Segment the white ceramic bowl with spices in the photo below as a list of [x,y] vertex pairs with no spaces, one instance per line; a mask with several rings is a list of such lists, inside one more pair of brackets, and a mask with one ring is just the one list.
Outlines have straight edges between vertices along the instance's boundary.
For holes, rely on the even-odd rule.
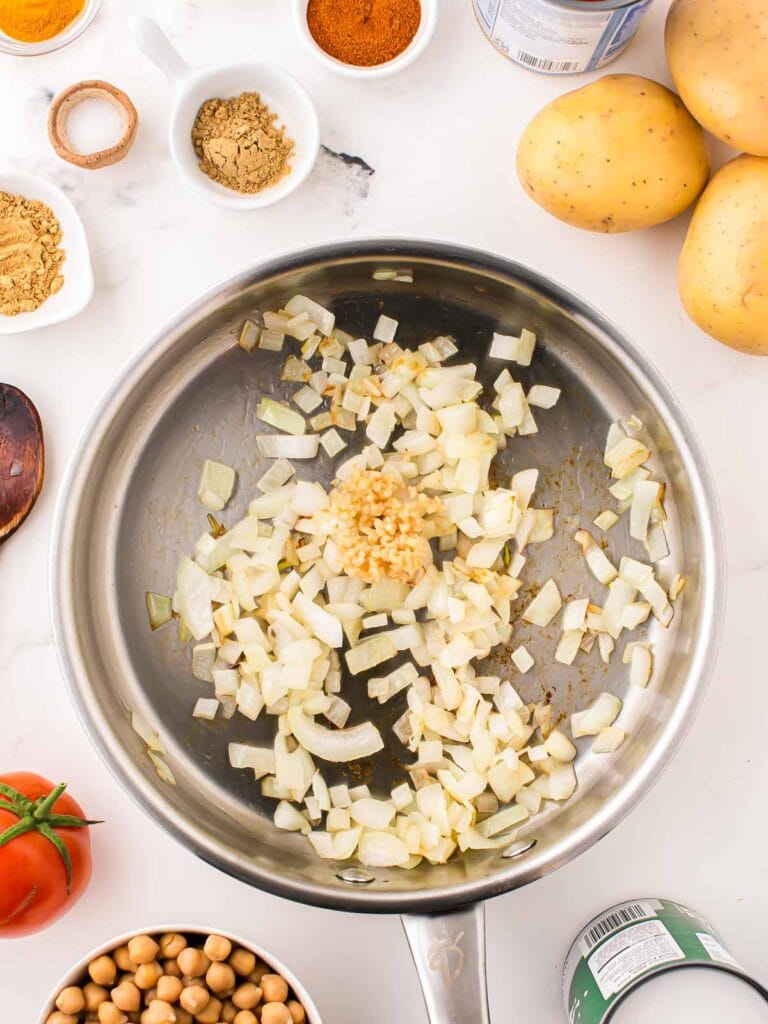
[[307,48],[319,62],[332,71],[348,77],[360,79],[377,79],[393,75],[412,65],[426,50],[434,35],[437,23],[439,0],[420,0],[421,16],[418,28],[410,43],[395,57],[383,63],[367,66],[356,65],[347,63],[334,57],[320,46],[310,31],[307,14],[310,0],[293,0],[295,25],[300,37]]
[[60,290],[48,298],[35,310],[10,316],[0,314],[0,336],[16,334],[61,323],[79,314],[90,303],[94,290],[94,280],[88,244],[83,224],[73,204],[59,188],[44,179],[26,172],[11,170],[0,170],[0,191],[13,195],[20,195],[29,200],[39,200],[48,206],[56,216],[62,233],[60,246],[67,256],[61,267],[64,283]]
[[86,0],[82,10],[76,16],[62,31],[50,38],[36,42],[25,42],[14,38],[0,29],[0,53],[4,53],[19,56],[34,56],[46,54],[61,48],[74,41],[89,27],[96,17],[101,6],[101,0]]
[[[320,127],[316,110],[306,90],[295,78],[277,66],[265,63],[244,63],[199,70],[189,67],[154,21],[145,17],[131,18],[131,29],[140,48],[177,88],[177,94],[171,117],[169,132],[170,149],[178,170],[197,193],[209,201],[231,209],[250,210],[267,207],[283,199],[297,189],[308,177],[316,162],[320,146]],[[277,123],[294,143],[289,172],[275,184],[255,193],[241,193],[210,179],[200,168],[191,135],[198,112],[206,100],[234,98],[246,92],[258,93],[263,103],[277,115]]]

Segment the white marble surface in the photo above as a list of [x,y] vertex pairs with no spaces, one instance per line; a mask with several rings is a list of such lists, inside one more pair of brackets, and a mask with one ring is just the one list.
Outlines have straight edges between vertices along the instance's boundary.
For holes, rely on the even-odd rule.
[[[44,934],[0,945],[4,1021],[33,1022],[47,991],[76,956],[120,931],[162,920],[191,919],[252,934],[292,965],[315,996],[328,1024],[421,1022],[425,1014],[398,920],[343,916],[294,905],[248,889],[196,860],[144,817],[103,768],[70,707],[54,651],[46,602],[48,540],[55,498],[68,454],[100,390],[157,322],[221,277],[273,253],[340,237],[396,234],[442,238],[493,249],[547,273],[600,306],[648,353],[680,397],[708,453],[719,487],[729,543],[729,601],[722,648],[707,701],[677,759],[638,809],[611,835],[576,862],[524,891],[497,899],[488,907],[490,996],[496,1019],[560,1023],[559,973],[568,942],[589,916],[621,898],[650,894],[677,897],[712,917],[746,965],[765,974],[768,841],[765,810],[765,611],[768,600],[768,478],[764,469],[768,364],[736,354],[708,340],[685,318],[676,293],[674,267],[686,219],[644,233],[617,237],[592,236],[560,225],[528,201],[514,178],[515,146],[524,123],[544,102],[580,82],[548,79],[515,68],[493,52],[475,24],[469,0],[443,0],[435,43],[420,62],[401,76],[370,85],[335,77],[305,56],[291,26],[288,0],[105,0],[99,21],[73,46],[41,59],[0,58],[0,163],[46,175],[67,190],[82,215],[92,245],[97,295],[83,315],[66,325],[0,341],[0,378],[24,388],[39,406],[47,432],[48,464],[44,493],[28,524],[0,552],[0,769],[32,769],[68,783],[92,816],[109,820],[93,834],[95,873],[88,894],[68,916]],[[316,98],[326,145],[363,158],[376,172],[370,175],[324,155],[309,183],[284,203],[262,212],[240,214],[204,204],[179,178],[169,156],[166,135],[172,90],[135,49],[125,30],[126,16],[136,10],[155,14],[193,64],[268,58],[294,70]],[[90,174],[59,163],[47,143],[45,121],[50,96],[78,79],[102,77],[131,94],[142,116],[139,136],[129,159],[117,167]],[[611,69],[667,80],[661,39],[666,0],[657,0],[636,41]]]

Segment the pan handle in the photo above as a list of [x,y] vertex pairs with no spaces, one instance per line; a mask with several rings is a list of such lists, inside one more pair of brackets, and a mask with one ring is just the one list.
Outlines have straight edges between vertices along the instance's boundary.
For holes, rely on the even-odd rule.
[[480,903],[441,915],[403,915],[402,921],[413,957],[426,1003],[430,1024],[465,1024],[470,1021],[480,1024],[490,1024],[486,978],[485,931],[485,905]]

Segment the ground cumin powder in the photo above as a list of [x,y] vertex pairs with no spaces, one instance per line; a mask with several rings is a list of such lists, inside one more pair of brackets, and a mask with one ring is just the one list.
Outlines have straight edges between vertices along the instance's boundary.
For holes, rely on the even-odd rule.
[[310,32],[320,47],[333,57],[347,64],[358,66],[375,66],[392,60],[406,49],[416,34],[421,20],[421,0],[308,0],[307,21]]
[[276,115],[261,100],[257,93],[244,93],[238,97],[227,99],[210,99],[203,104],[198,113],[192,131],[192,141],[200,163],[200,169],[211,179],[229,188],[242,193],[256,193],[275,184],[290,171],[290,160],[294,144],[275,123]]
[[60,272],[66,254],[59,246],[62,236],[59,224],[52,210],[40,201],[27,199],[21,196],[0,192],[0,314],[10,316],[35,310],[48,298],[60,290],[65,280]]

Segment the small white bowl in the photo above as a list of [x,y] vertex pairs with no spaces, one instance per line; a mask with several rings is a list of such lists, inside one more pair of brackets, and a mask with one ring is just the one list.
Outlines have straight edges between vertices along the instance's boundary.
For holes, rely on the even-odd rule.
[[0,191],[42,201],[55,213],[62,231],[61,248],[67,253],[62,268],[64,283],[60,291],[50,297],[36,310],[11,316],[0,315],[0,335],[13,335],[63,322],[79,314],[88,304],[93,296],[94,280],[87,240],[83,224],[74,206],[61,189],[42,178],[25,172],[10,170],[0,170]]
[[[170,121],[169,138],[171,152],[177,168],[196,192],[207,200],[232,209],[258,209],[274,204],[289,195],[307,179],[316,162],[320,146],[320,128],[317,112],[306,90],[294,77],[277,66],[265,63],[245,63],[195,71],[187,65],[155,22],[145,17],[131,18],[131,28],[139,46],[177,88],[177,95]],[[265,104],[277,115],[277,122],[295,143],[289,173],[275,185],[253,194],[239,193],[209,179],[200,169],[191,139],[192,128],[199,109],[207,99],[238,96],[244,92],[258,92]]]
[[97,947],[79,961],[58,983],[46,1001],[42,1012],[38,1020],[38,1024],[45,1024],[48,1017],[55,1009],[55,1000],[63,988],[83,984],[86,979],[87,965],[98,956],[109,954],[118,947],[126,944],[132,938],[139,935],[155,935],[169,933],[193,934],[203,936],[212,934],[221,935],[231,940],[234,945],[241,946],[253,953],[285,978],[298,1000],[304,1006],[307,1017],[307,1024],[323,1024],[317,1008],[302,985],[289,969],[270,953],[254,943],[228,931],[194,925],[156,925],[148,928],[134,930],[119,936]]
[[408,47],[400,54],[388,62],[370,67],[351,65],[332,57],[316,42],[309,29],[307,19],[307,11],[309,0],[293,0],[295,26],[304,44],[323,65],[339,74],[360,79],[376,79],[396,74],[412,64],[423,54],[433,37],[437,22],[439,0],[421,0],[421,19],[418,30]]
[[43,55],[59,49],[74,41],[87,29],[97,16],[101,6],[101,0],[86,0],[83,9],[71,23],[61,32],[52,38],[35,43],[23,42],[15,39],[0,31],[0,52],[18,56],[32,56]]

